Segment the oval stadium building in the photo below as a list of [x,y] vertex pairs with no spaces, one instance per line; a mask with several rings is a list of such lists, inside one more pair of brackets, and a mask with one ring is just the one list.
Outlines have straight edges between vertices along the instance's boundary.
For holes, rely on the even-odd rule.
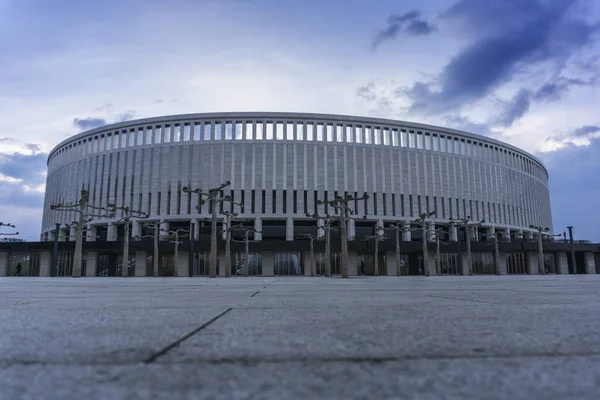
[[[206,191],[230,180],[222,192],[244,206],[222,203],[219,211],[233,210],[239,215],[235,218],[258,229],[255,239],[292,252],[299,235],[308,232],[322,232],[312,214],[334,214],[335,210],[317,202],[347,195],[359,197],[368,194],[369,200],[352,202],[351,207],[361,219],[349,222],[349,240],[357,242],[391,224],[409,224],[423,213],[436,213],[430,219],[430,230],[445,226],[451,219],[470,217],[474,221],[485,221],[475,229],[474,241],[481,241],[491,234],[501,235],[507,240],[531,236],[534,232],[531,226],[552,227],[547,171],[539,160],[521,149],[487,137],[450,129],[404,121],[323,114],[238,112],[175,115],[129,121],[101,127],[77,134],[56,146],[49,155],[46,192],[42,228],[42,241],[54,240],[56,223],[61,224],[61,236],[70,234],[64,226],[78,217],[73,213],[50,210],[52,204],[75,204],[82,188],[88,190],[90,204],[101,208],[111,203],[149,213],[149,219],[132,222],[131,236],[146,236],[144,222],[157,221],[169,229],[194,227],[195,238],[203,236],[210,213],[210,204],[202,205],[198,194],[181,191],[184,187]],[[88,241],[118,241],[123,232],[118,214],[114,219],[99,217],[90,222],[86,233]],[[444,234],[447,241],[460,241],[460,231],[450,226]],[[420,231],[403,233],[402,241],[418,241]]]

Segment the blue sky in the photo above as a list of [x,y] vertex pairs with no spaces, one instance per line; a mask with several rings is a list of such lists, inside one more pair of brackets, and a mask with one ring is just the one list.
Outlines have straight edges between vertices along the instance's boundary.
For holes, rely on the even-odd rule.
[[575,225],[575,236],[600,242],[600,53],[600,3],[592,0],[371,0],[125,0],[0,0],[0,221],[15,223],[26,239],[38,239],[45,181],[45,161],[48,151],[64,138],[103,123],[168,114],[219,111],[289,111],[334,113],[395,118],[457,128],[494,137],[523,148],[539,157],[549,169],[554,230],[562,233],[567,225]]

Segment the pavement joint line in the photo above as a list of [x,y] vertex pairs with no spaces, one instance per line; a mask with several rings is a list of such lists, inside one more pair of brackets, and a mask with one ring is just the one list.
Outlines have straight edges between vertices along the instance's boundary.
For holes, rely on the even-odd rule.
[[144,364],[148,364],[154,362],[159,358],[167,353],[174,348],[178,346],[183,342],[191,337],[209,326],[228,313],[234,309],[229,307],[228,309],[214,317],[210,320],[194,330],[172,343],[143,361]]
[[486,304],[490,304],[503,305],[504,303],[486,301],[474,299],[469,299],[457,298],[448,296],[430,295],[428,296],[430,297],[446,299],[462,301],[469,302],[481,303]]
[[258,294],[260,291],[257,291],[250,296],[251,298]]
[[[163,366],[176,365],[203,364],[210,365],[233,364],[249,365],[258,364],[313,363],[382,363],[416,361],[450,361],[473,360],[522,360],[538,358],[550,359],[571,358],[600,358],[600,353],[527,353],[514,355],[504,354],[496,355],[492,354],[442,355],[418,356],[413,355],[399,356],[371,356],[311,357],[294,356],[286,357],[259,357],[219,358],[175,361],[171,360],[167,363],[152,363],[152,365],[159,365]],[[140,365],[137,361],[125,362],[51,362],[16,360],[14,361],[0,361],[0,368],[9,368],[15,366],[99,366],[131,366]],[[142,361],[142,364],[149,364],[149,361]]]

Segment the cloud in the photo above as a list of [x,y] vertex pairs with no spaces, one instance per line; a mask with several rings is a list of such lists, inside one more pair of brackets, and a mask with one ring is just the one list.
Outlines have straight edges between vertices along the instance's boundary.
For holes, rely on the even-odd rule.
[[373,82],[369,82],[368,84],[360,87],[356,90],[356,95],[361,98],[368,101],[373,101],[377,99],[377,95],[375,94],[374,89],[375,86]]
[[[441,17],[458,34],[470,34],[474,38],[445,65],[439,75],[431,81],[417,82],[401,91],[411,100],[410,111],[417,114],[434,115],[457,110],[484,98],[503,85],[512,81],[521,73],[531,72],[533,67],[543,66],[555,73],[564,69],[568,61],[577,53],[595,40],[599,26],[570,16],[569,11],[575,0],[566,0],[558,2],[549,2],[538,0],[505,1],[499,2],[472,0],[460,0]],[[517,117],[529,108],[527,92],[522,92],[513,100],[514,106],[508,113]],[[543,93],[557,91],[559,87],[548,86]],[[512,118],[508,115],[504,122],[510,123]]]
[[87,117],[85,118],[74,118],[73,123],[76,127],[83,131],[99,127],[107,124],[107,120],[100,118]]
[[135,115],[135,111],[133,110],[129,110],[125,112],[117,115],[116,118],[116,122],[122,122],[126,121],[131,120],[133,119]]
[[45,183],[46,178],[44,173],[46,169],[46,162],[47,154],[43,153],[26,154],[18,153],[10,154],[0,153],[0,174],[4,176],[24,182],[29,185],[37,185]]
[[[543,161],[549,172],[550,182],[549,180],[554,231],[562,233],[568,225],[573,225],[575,238],[591,240],[596,243],[600,243],[600,215],[596,207],[600,202],[600,186],[592,183],[598,181],[598,171],[600,171],[600,138],[591,138],[588,145],[578,146],[570,142],[559,150],[538,154],[539,158]],[[600,131],[600,127],[596,127],[596,132]],[[583,131],[590,130],[584,127]]]
[[569,132],[558,135],[550,136],[546,138],[542,150],[548,152],[572,146],[579,147],[584,147],[589,145],[594,140],[600,138],[600,125],[586,125],[573,130]]
[[419,11],[413,10],[401,15],[392,14],[388,17],[387,26],[386,28],[378,33],[373,41],[372,46],[373,49],[377,49],[380,45],[386,41],[395,39],[401,34],[413,36],[422,36],[430,34],[436,30],[434,26],[421,19]]

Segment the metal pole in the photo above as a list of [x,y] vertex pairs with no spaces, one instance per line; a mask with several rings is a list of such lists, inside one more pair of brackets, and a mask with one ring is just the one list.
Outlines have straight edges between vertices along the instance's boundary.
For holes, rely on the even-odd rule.
[[573,237],[573,226],[568,226],[569,233],[570,247],[572,266],[573,270],[573,274],[577,274],[577,269],[575,255]]
[[60,227],[60,223],[55,223],[55,235],[53,249],[53,254],[50,275],[54,277],[57,276],[58,264],[58,251],[59,243]]

